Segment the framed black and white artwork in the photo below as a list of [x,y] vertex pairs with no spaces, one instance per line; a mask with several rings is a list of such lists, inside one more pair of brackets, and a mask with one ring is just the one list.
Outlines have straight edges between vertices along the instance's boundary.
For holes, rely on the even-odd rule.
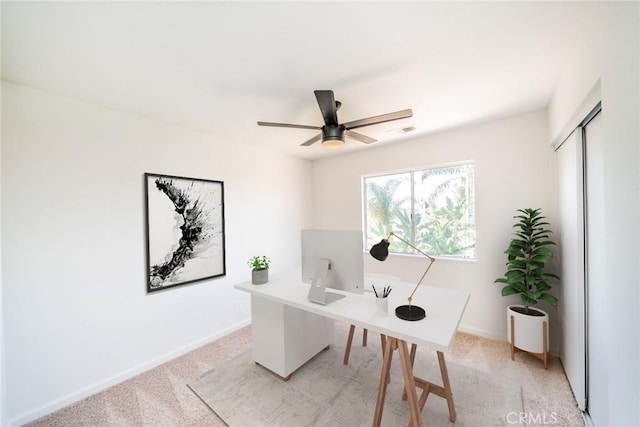
[[146,267],[147,291],[151,292],[225,275],[224,192],[223,182],[211,180],[144,173],[145,196],[146,246],[147,263]]

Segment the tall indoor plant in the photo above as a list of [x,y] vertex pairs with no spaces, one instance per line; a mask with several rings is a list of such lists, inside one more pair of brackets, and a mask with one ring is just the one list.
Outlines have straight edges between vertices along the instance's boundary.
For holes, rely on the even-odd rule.
[[516,230],[512,239],[506,251],[507,257],[507,270],[504,276],[494,281],[503,284],[502,295],[506,296],[519,294],[523,305],[510,305],[507,309],[507,319],[508,339],[512,347],[512,359],[516,348],[532,353],[542,359],[547,367],[548,337],[548,313],[538,308],[532,308],[541,300],[547,301],[552,307],[557,307],[557,298],[546,291],[552,290],[551,281],[559,279],[557,275],[545,271],[545,264],[554,255],[549,246],[556,245],[549,237],[552,232],[544,226],[549,225],[541,213],[541,209],[528,209],[518,209],[519,214],[513,217],[519,220],[513,226]]
[[514,236],[505,252],[508,256],[507,269],[505,276],[495,280],[496,283],[501,283],[505,285],[502,289],[502,295],[506,296],[516,294],[520,294],[525,313],[529,314],[532,306],[536,305],[540,299],[546,301],[554,307],[557,307],[557,298],[545,291],[551,290],[550,279],[559,279],[558,276],[544,271],[545,264],[554,254],[547,246],[556,244],[548,238],[552,232],[544,227],[549,223],[544,221],[545,217],[540,214],[541,209],[519,209],[520,215],[513,216],[519,220],[513,227],[517,229]]

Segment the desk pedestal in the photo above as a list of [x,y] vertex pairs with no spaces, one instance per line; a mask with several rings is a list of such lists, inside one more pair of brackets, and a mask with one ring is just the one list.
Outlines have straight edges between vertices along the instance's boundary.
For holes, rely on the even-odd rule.
[[252,311],[252,348],[254,361],[287,380],[292,373],[317,354],[333,343],[334,337],[334,320],[254,295],[251,296]]

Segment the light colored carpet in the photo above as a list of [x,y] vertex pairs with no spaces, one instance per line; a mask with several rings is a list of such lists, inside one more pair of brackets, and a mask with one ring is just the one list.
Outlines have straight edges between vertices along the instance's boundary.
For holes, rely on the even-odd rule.
[[[337,427],[368,426],[372,424],[382,363],[379,341],[374,340],[366,347],[354,345],[348,367],[342,363],[346,338],[343,329],[338,329],[335,345],[319,354],[293,374],[292,378],[287,382],[254,362],[249,351],[222,365],[211,370],[189,386],[225,423],[232,427],[329,426]],[[518,418],[514,415],[524,412],[520,388],[514,384],[506,383],[479,370],[449,362],[448,367],[458,417],[455,426],[495,426],[506,425]],[[402,400],[403,380],[397,351],[393,360],[391,382],[388,386],[382,421],[383,426],[404,426],[409,422],[408,403]],[[430,395],[422,415],[425,426],[451,426],[446,401],[434,395]],[[442,385],[436,352],[420,351],[416,360],[415,372],[417,376]]]
[[[31,427],[225,427],[224,423],[186,384],[194,382],[205,373],[222,365],[251,349],[251,327],[245,327],[231,334],[157,367],[28,424]],[[509,389],[518,389],[524,404],[524,415],[531,417],[527,426],[539,426],[544,418],[555,425],[566,427],[584,427],[584,423],[574,400],[559,359],[551,357],[548,370],[544,369],[540,361],[524,353],[517,354],[515,362],[510,360],[508,343],[495,341],[459,332],[456,336],[450,352],[446,357],[451,373],[455,363],[479,371],[496,381],[510,384]],[[364,350],[361,344],[361,330],[358,328],[351,353],[354,359],[365,350],[380,351],[380,343],[378,334],[369,333],[369,344]],[[418,349],[418,366],[431,359],[435,365],[435,356],[426,349]],[[461,419],[460,390],[454,381],[454,391],[459,413]],[[336,331],[346,337],[347,326],[337,322]],[[441,398],[429,397],[429,404],[440,404]],[[344,345],[344,340],[336,338],[336,345]],[[427,427],[431,425],[431,418],[425,418]],[[387,417],[390,411],[387,406],[383,415]],[[425,417],[429,417],[432,412],[425,411]],[[458,422],[449,426],[456,427]]]

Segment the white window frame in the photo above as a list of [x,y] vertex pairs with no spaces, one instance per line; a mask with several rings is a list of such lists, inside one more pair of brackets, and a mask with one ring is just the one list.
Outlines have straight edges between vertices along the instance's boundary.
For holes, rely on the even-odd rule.
[[[477,221],[475,205],[475,179],[476,171],[475,162],[471,160],[458,162],[395,170],[369,174],[362,176],[361,191],[362,189],[362,210],[364,247],[368,251],[369,239],[367,189],[367,179],[396,175],[409,174],[410,184],[411,226],[411,236],[400,236],[415,245],[416,233],[415,213],[416,203],[414,178],[416,173],[420,173],[428,170],[443,169],[460,166],[470,165],[473,169],[473,181],[469,198],[473,204],[471,208],[471,212],[473,219],[473,243],[474,241],[473,255],[469,256],[436,254],[430,254],[437,258],[467,261],[473,261],[477,260]],[[415,251],[407,252],[394,252],[390,251],[391,254],[403,256],[416,256]],[[388,236],[375,236],[375,238],[385,238]],[[412,250],[407,246],[408,251]]]

